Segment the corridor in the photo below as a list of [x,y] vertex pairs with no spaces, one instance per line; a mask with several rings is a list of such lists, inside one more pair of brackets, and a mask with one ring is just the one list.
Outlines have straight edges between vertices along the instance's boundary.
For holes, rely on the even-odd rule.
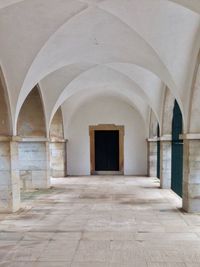
[[200,267],[200,215],[189,214],[181,211],[181,199],[169,190],[159,190],[159,180],[154,178],[110,176],[95,176],[93,177],[80,177],[52,179],[52,187],[49,189],[22,193],[22,202],[23,208],[19,212],[8,215],[0,215],[0,267],[6,267],[127,267]]

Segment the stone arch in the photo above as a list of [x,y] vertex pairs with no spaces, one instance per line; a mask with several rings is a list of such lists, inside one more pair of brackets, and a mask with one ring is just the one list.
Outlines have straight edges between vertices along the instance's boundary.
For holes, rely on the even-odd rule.
[[[72,120],[70,122],[68,136],[69,140],[68,147],[68,173],[71,175],[90,175],[90,149],[89,126],[96,125],[121,125],[125,126],[124,160],[124,171],[125,175],[138,174],[143,175],[147,173],[146,164],[146,160],[147,152],[145,139],[147,135],[145,132],[146,128],[145,125],[145,121],[141,121],[141,114],[124,100],[117,95],[105,95],[99,94],[91,98],[85,100],[73,114]],[[67,103],[65,103],[63,109],[64,111]],[[135,125],[137,125],[137,130],[135,129]],[[139,164],[140,159],[143,162]]]
[[0,168],[0,212],[13,212],[17,211],[20,207],[20,193],[19,182],[18,161],[18,143],[14,141],[11,137],[13,135],[12,126],[12,120],[10,108],[10,103],[7,88],[2,69],[0,68],[0,163],[1,161]]
[[156,116],[154,112],[153,111],[152,109],[150,112],[150,117],[149,132],[149,138],[153,138],[157,136],[157,129],[158,121]]
[[32,90],[27,97],[22,106],[18,117],[17,126],[17,135],[21,136],[22,137],[46,137],[47,135],[46,130],[45,115],[43,103],[42,98],[39,87],[37,84]]
[[50,183],[49,168],[49,144],[47,139],[47,135],[45,119],[45,115],[42,98],[39,87],[37,84],[32,90],[27,97],[21,108],[18,118],[17,125],[17,133],[19,137],[19,168],[20,174],[21,188],[24,190],[43,188],[48,188]]
[[65,139],[64,138],[64,131],[63,118],[61,106],[55,113],[51,122],[49,136],[50,134],[50,168],[51,176],[56,178],[59,177],[65,177],[67,174],[66,161],[67,163],[66,155],[67,143]]
[[62,139],[64,138],[64,134],[63,119],[62,111],[61,106],[56,112],[53,117],[52,122],[51,120],[50,130],[49,132],[50,138]]
[[163,109],[163,113],[162,124],[160,128],[160,134],[163,135],[171,135],[172,130],[171,127],[173,115],[173,111],[175,98],[172,94],[170,90],[166,87],[165,94]]
[[[173,159],[175,158],[176,148],[176,143],[180,141],[176,140],[175,139],[173,143],[173,129],[172,125],[173,125],[175,119],[174,114],[176,115],[174,111],[178,106],[178,110],[181,115],[182,129],[184,129],[184,121],[181,109],[179,104],[168,88],[166,88],[164,105],[163,106],[163,115],[160,141],[160,159],[161,165],[160,169],[161,183],[161,188],[168,189],[173,188],[174,189],[172,178],[172,169],[174,165]],[[181,190],[180,188],[179,193]],[[174,148],[175,145],[175,150]]]
[[160,184],[161,188],[166,189],[170,189],[171,187],[171,158],[172,148],[171,141],[172,127],[173,111],[175,98],[170,91],[166,86],[163,107],[162,124],[160,128]]
[[9,98],[7,88],[2,69],[0,68],[0,96],[1,94],[0,101],[0,135],[3,136],[11,136],[12,134],[12,120],[11,116]]

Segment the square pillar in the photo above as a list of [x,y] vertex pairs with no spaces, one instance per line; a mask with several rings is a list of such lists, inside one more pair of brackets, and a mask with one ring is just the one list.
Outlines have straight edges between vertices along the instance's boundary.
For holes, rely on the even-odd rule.
[[50,166],[51,176],[56,178],[59,177],[66,177],[67,175],[67,160],[66,155],[67,155],[66,151],[67,147],[67,140],[57,140],[51,139],[50,146]]
[[172,154],[171,156],[172,151],[171,136],[164,136],[160,138],[160,180],[161,188],[164,189],[171,189],[171,162]]
[[20,207],[20,184],[19,171],[18,150],[18,142],[14,141],[15,140],[9,137],[0,137],[0,212],[3,213],[16,212]]
[[49,188],[50,184],[50,168],[49,145],[49,141],[45,138],[23,138],[19,143],[19,159],[20,173],[21,187],[23,190],[38,189],[44,189]]
[[184,142],[184,163],[183,169],[184,167],[183,176],[183,209],[188,212],[200,212],[200,134],[188,134],[183,136]]
[[157,177],[157,139],[148,139],[148,169],[149,177]]

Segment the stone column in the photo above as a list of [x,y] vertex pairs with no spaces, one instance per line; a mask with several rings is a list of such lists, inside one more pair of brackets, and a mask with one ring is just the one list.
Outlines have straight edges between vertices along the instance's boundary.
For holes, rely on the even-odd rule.
[[148,139],[148,167],[149,177],[157,177],[157,138],[152,138],[154,139]]
[[172,154],[171,156],[172,151],[171,136],[171,135],[167,136],[162,136],[160,139],[160,180],[161,188],[164,189],[171,189],[171,160]]
[[56,178],[57,177],[66,177],[67,175],[67,167],[66,150],[67,140],[62,139],[62,140],[51,139],[50,146],[50,162],[51,176]]
[[183,174],[183,209],[187,211],[188,212],[200,212],[200,134],[186,134],[188,135],[183,135],[184,145],[184,162],[183,167],[184,169]]
[[45,138],[23,138],[19,143],[19,157],[20,173],[21,187],[23,190],[36,189],[44,189],[50,187],[50,168],[49,145],[49,141]]
[[20,185],[19,173],[18,150],[18,143],[14,138],[8,137],[0,137],[0,212],[5,212],[5,213],[17,211],[20,207]]

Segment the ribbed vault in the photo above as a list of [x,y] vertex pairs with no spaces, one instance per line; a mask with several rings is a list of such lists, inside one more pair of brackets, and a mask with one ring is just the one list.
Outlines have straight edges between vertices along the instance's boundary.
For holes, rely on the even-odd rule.
[[108,0],[100,1],[84,0],[80,1],[72,0],[67,1],[57,0],[31,0],[27,1],[7,0],[0,0],[0,60],[7,87],[10,100],[14,134],[16,134],[16,126],[20,110],[26,98],[32,89],[39,83],[43,98],[46,117],[46,124],[50,125],[51,119],[58,108],[72,97],[78,96],[87,91],[87,97],[100,91],[116,93],[120,97],[128,99],[141,114],[145,121],[148,121],[150,109],[153,110],[158,121],[162,123],[162,114],[165,89],[166,85],[178,102],[183,114],[185,128],[187,130],[192,92],[193,76],[196,64],[196,59],[199,51],[200,7],[199,0],[124,0],[122,5],[121,0]]

